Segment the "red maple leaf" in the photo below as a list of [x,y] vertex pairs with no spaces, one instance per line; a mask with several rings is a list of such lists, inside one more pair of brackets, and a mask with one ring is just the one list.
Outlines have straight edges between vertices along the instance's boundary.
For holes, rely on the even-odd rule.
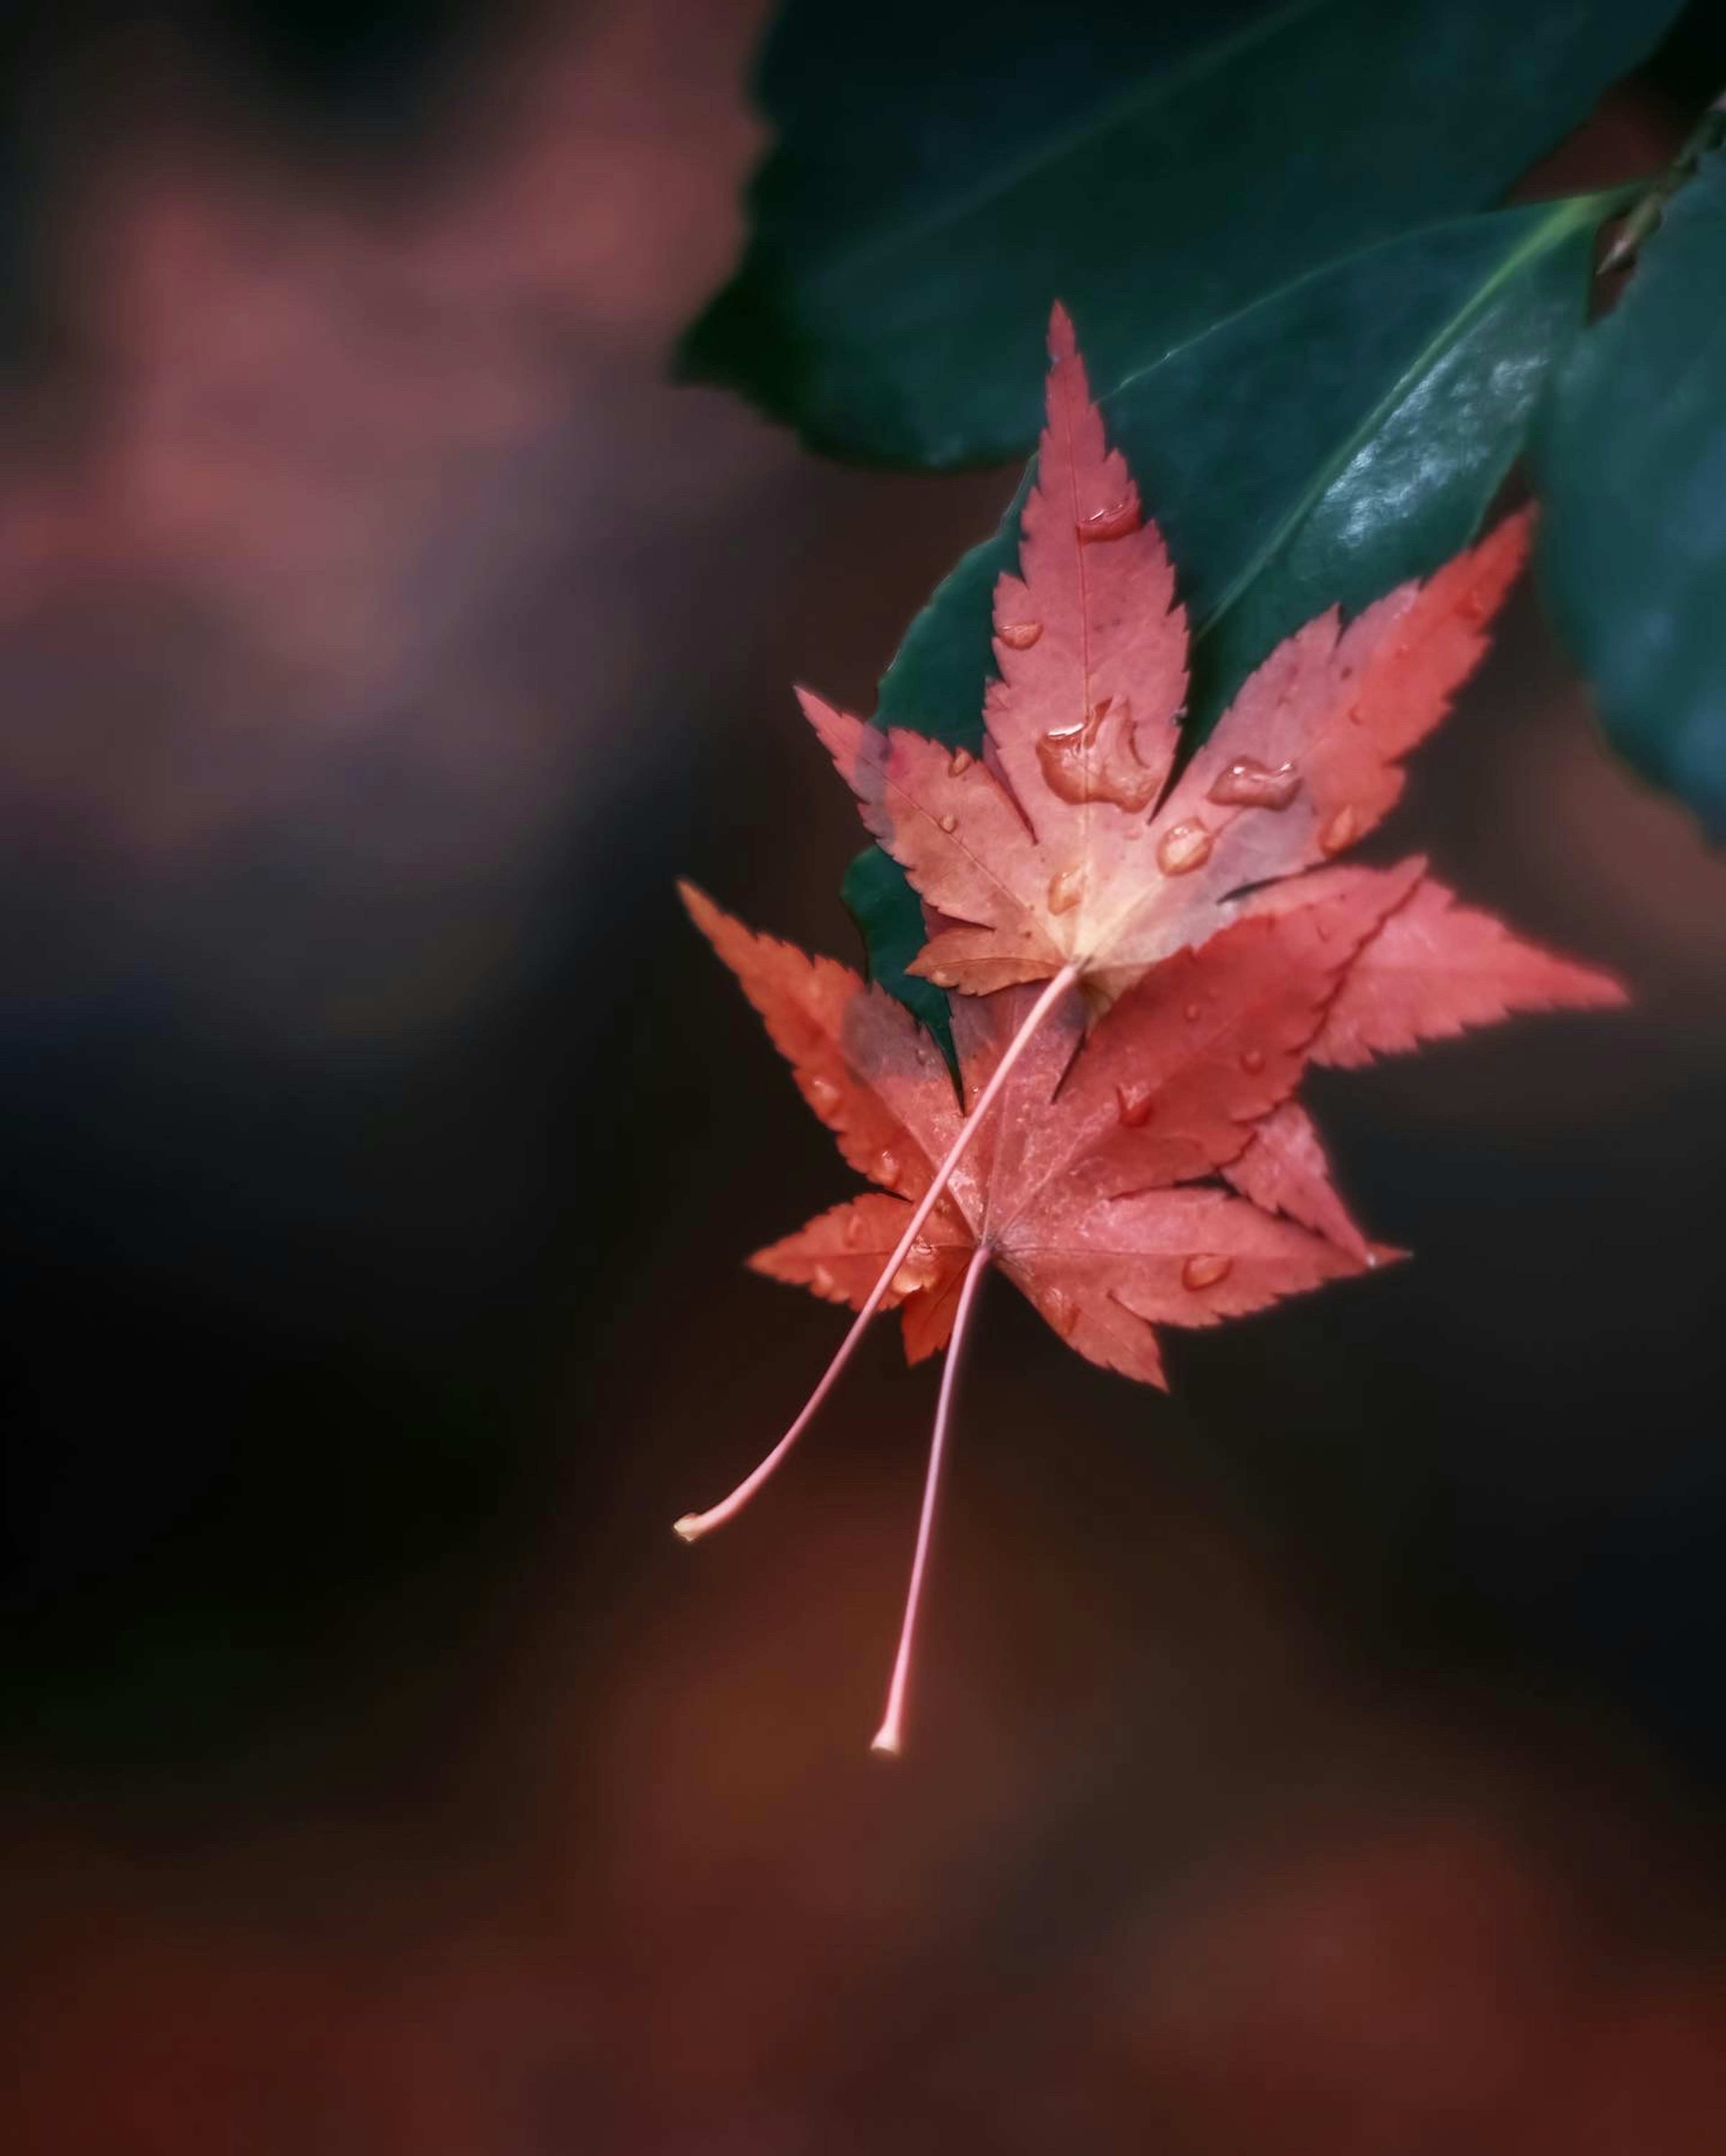
[[[1355,956],[1308,1050],[1311,1062],[1345,1070],[1527,1010],[1613,1007],[1625,1001],[1623,987],[1610,977],[1549,953],[1515,937],[1494,916],[1459,906],[1445,886],[1424,875]],[[1258,1126],[1251,1144],[1223,1170],[1233,1187],[1267,1209],[1280,1211],[1361,1257],[1369,1246],[1333,1187],[1321,1141],[1304,1109],[1292,1096]],[[1337,869],[1270,887],[1248,901],[1250,913],[1270,912],[1346,886],[1358,870]]]
[[[1419,880],[1419,862],[1395,871],[1359,871],[1306,905],[1244,918],[1142,978],[1086,1034],[1078,998],[1037,1029],[1009,1076],[989,1125],[940,1189],[935,1174],[1021,1026],[1031,994],[1024,987],[958,1001],[953,1017],[963,1096],[938,1052],[903,1006],[843,967],[751,932],[691,887],[683,890],[691,916],[738,978],[849,1163],[879,1188],[822,1214],[750,1261],[758,1270],[862,1310],[922,1199],[934,1200],[877,1301],[900,1309],[911,1360],[953,1343],[942,1389],[912,1597],[880,1748],[896,1750],[907,1670],[958,1351],[981,1272],[992,1264],[1020,1289],[1065,1341],[1102,1366],[1161,1386],[1164,1381],[1154,1325],[1208,1326],[1359,1269],[1384,1254],[1343,1247],[1222,1188],[1213,1174],[1241,1155],[1292,1088],[1352,961]],[[739,1508],[777,1463],[772,1456],[720,1509],[680,1525],[691,1537]]]
[[895,1750],[958,1348],[982,1270],[999,1265],[1081,1353],[1135,1378],[1163,1382],[1153,1323],[1207,1324],[1372,1262],[1376,1254],[1344,1209],[1294,1089],[1308,1060],[1347,1067],[1523,1009],[1621,1002],[1616,982],[1521,942],[1490,916],[1461,908],[1416,860],[1390,870],[1325,866],[1379,821],[1402,790],[1400,760],[1437,722],[1484,647],[1484,629],[1526,552],[1526,519],[1513,518],[1423,585],[1405,585],[1343,627],[1332,608],[1274,651],[1183,768],[1177,756],[1187,639],[1166,552],[1117,454],[1107,451],[1065,314],[1055,312],[1047,419],[1017,575],[999,579],[983,760],[900,731],[880,732],[804,694],[804,706],[858,797],[866,823],[922,893],[934,933],[914,968],[950,989],[963,1098],[905,1009],[843,968],[751,935],[691,892],[690,908],[747,990],[850,1163],[886,1191],[833,1209],[753,1261],[858,1312],[830,1368],[779,1444],[722,1504],[677,1523],[691,1540],[733,1515],[773,1471],[822,1403],[876,1309],[899,1305],[912,1359],[950,1341],[910,1595],[881,1748]]
[[1424,585],[1406,584],[1343,628],[1333,608],[1283,643],[1260,668],[1171,787],[1186,680],[1187,633],[1166,551],[1117,453],[1107,450],[1066,316],[1057,308],[1051,327],[1047,422],[1024,516],[1020,575],[1003,574],[994,596],[996,679],[984,700],[986,746],[980,762],[905,729],[879,730],[802,691],[804,709],[857,796],[865,823],[930,906],[956,923],[933,937],[912,970],[968,993],[1065,974],[1105,1000],[1174,949],[1199,942],[1231,915],[1234,894],[1335,858],[1375,826],[1401,793],[1400,759],[1435,726],[1486,646],[1485,629],[1527,552],[1527,519],[1514,516]]

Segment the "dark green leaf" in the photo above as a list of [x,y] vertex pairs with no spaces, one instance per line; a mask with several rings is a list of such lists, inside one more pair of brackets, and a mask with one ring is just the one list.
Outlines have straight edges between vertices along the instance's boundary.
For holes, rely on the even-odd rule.
[[[1194,629],[1192,724],[1208,728],[1246,674],[1284,638],[1333,602],[1352,613],[1406,578],[1429,573],[1472,537],[1520,446],[1544,384],[1581,331],[1595,230],[1616,200],[1596,195],[1440,226],[1308,277],[1177,351],[1102,400],[1106,423],[1169,542]],[[989,609],[995,578],[1016,558],[1019,511],[1030,474],[996,535],[962,559],[912,625],[881,683],[876,719],[978,751],[984,691],[992,670]],[[921,932],[914,898],[885,860],[872,888],[871,927],[901,942]]]
[[1035,361],[1050,300],[1061,295],[1075,313],[1099,384],[1108,384],[1305,271],[1422,224],[1487,206],[1655,42],[1679,0],[1169,0],[1132,8],[1103,0],[791,0],[765,52],[758,93],[780,140],[753,185],[753,233],[743,267],[691,330],[682,357],[689,373],[734,385],[825,449],[881,460],[938,467],[1022,453],[1036,431]]
[[1544,495],[1539,565],[1559,631],[1590,680],[1610,740],[1639,769],[1691,803],[1715,836],[1726,836],[1726,151],[1708,157],[1651,239],[1620,308],[1577,343],[1535,438],[1536,473]]
[[867,953],[870,977],[902,1002],[941,1043],[951,1063],[953,1060],[946,996],[928,982],[909,975],[907,969],[926,941],[921,906],[896,863],[878,847],[870,846],[854,858],[842,881],[841,896],[863,938]]

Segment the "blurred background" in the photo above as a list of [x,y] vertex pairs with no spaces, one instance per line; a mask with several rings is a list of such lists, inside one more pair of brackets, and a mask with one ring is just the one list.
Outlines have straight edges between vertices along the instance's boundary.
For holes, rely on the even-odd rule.
[[[1534,1020],[1319,1086],[1316,1103],[1358,1209],[1416,1262],[1210,1337],[1174,1339],[1167,1400],[1082,1365],[1004,1292],[989,1300],[965,1387],[908,1758],[869,1757],[903,1588],[934,1385],[883,1327],[798,1461],[742,1524],[691,1553],[668,1522],[726,1489],[799,1404],[837,1337],[834,1312],[741,1272],[744,1255],[845,1193],[850,1179],[671,894],[686,873],[756,924],[851,956],[836,882],[857,827],[789,698],[795,680],[860,705],[927,588],[999,514],[1014,474],[920,481],[820,464],[723,395],[670,386],[665,355],[737,247],[737,192],[760,143],[742,89],[761,0],[183,0],[153,6],[13,3],[0,31],[0,784],[8,1333],[0,1684],[0,2145],[26,2156],[521,2156],[1141,2149],[1189,2156],[1717,2150],[1726,2146],[1726,1726],[1715,1675],[1726,1488],[1713,1374],[1726,1224],[1726,863],[1607,757],[1527,594],[1389,834],[1530,934],[1621,972],[1637,993],[1627,1015]],[[1532,183],[1614,179],[1650,169],[1689,126],[1697,70],[1726,78],[1726,33],[1702,18]]]

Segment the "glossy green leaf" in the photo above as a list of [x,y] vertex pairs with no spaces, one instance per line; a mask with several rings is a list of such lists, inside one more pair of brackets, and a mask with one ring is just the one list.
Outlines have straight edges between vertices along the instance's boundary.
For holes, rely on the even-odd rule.
[[1650,240],[1620,307],[1576,344],[1535,437],[1535,466],[1544,497],[1539,562],[1540,577],[1560,634],[1589,680],[1610,740],[1638,769],[1688,801],[1715,836],[1726,836],[1726,151],[1708,157]]
[[747,256],[686,337],[684,370],[738,388],[823,448],[873,459],[932,467],[999,459],[1028,449],[1037,428],[1036,357],[1051,300],[1063,297],[1082,328],[1095,382],[1106,386],[1307,270],[1429,223],[1487,206],[1657,40],[1679,0],[1165,0],[1134,8],[1104,0],[790,0],[764,54],[758,92],[778,140],[753,185]]
[[910,975],[907,970],[927,940],[921,906],[898,865],[879,847],[871,845],[854,857],[842,881],[841,896],[866,943],[871,978],[897,998],[940,1040],[950,1062],[953,1060],[946,996],[929,982]]
[[[1309,276],[1169,355],[1102,400],[1106,423],[1168,540],[1194,631],[1191,724],[1207,729],[1248,671],[1285,637],[1333,602],[1352,613],[1406,578],[1429,573],[1472,536],[1522,444],[1544,386],[1581,332],[1595,230],[1617,199],[1595,195],[1442,225]],[[881,683],[876,718],[977,751],[991,654],[990,603],[996,577],[1014,562],[1026,478],[996,534],[961,560],[912,626]],[[891,985],[905,939],[921,933],[915,899],[885,860],[870,884],[873,961]]]

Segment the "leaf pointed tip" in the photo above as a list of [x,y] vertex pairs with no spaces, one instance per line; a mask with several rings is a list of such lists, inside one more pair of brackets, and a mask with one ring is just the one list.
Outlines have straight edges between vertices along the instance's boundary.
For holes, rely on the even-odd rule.
[[1571,969],[1570,993],[1566,998],[1566,1006],[1574,1009],[1604,1009],[1627,1008],[1635,999],[1631,984],[1613,972],[1576,964]]
[[1458,559],[1467,564],[1469,581],[1486,611],[1495,611],[1523,567],[1530,550],[1537,512],[1531,502],[1505,516],[1472,550]]
[[1048,347],[1050,362],[1057,365],[1076,357],[1077,348],[1076,334],[1071,317],[1063,302],[1057,299],[1051,305],[1047,335]]
[[713,900],[690,879],[681,877],[676,879],[675,886],[678,897],[694,925],[711,940],[718,926],[727,918]]
[[1539,517],[1539,505],[1531,501],[1506,515],[1489,536],[1494,538],[1507,534],[1506,543],[1517,545],[1525,552]]
[[844,754],[851,737],[861,730],[862,722],[808,687],[799,684],[794,690],[801,711],[824,746],[837,760]]

